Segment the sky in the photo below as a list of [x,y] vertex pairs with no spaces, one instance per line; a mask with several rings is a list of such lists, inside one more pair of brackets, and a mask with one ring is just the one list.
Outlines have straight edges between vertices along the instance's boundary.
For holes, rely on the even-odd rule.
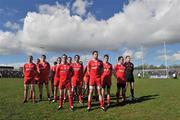
[[103,54],[110,54],[110,63],[115,64],[118,56],[123,56],[130,55],[135,66],[142,65],[142,58],[144,58],[144,63],[147,64],[159,65],[164,64],[164,41],[166,44],[168,65],[180,64],[180,1],[178,0],[31,0],[27,1],[23,0],[0,0],[0,65],[12,65],[16,67],[22,66],[27,60],[27,55],[33,55],[35,60],[37,58],[42,54],[46,54],[49,62],[53,63],[57,57],[65,53],[72,57],[76,54],[81,55],[81,59],[85,64],[92,57],[90,53],[94,50],[98,50],[100,55],[100,59],[103,59]]

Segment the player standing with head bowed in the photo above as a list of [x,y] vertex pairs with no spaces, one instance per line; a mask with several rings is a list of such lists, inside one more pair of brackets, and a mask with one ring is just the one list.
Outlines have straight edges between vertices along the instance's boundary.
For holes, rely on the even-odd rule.
[[73,96],[76,89],[77,90],[78,88],[78,97],[79,103],[83,104],[82,103],[82,88],[83,74],[83,66],[80,62],[80,57],[79,55],[75,55],[74,59],[74,63],[71,64],[71,65],[73,69],[73,75],[71,79],[72,91]]
[[60,80],[59,82],[59,76],[58,78],[57,74],[58,76],[57,71],[58,66],[61,64],[61,57],[58,57],[57,60],[57,64],[55,65],[53,70],[55,75],[54,76],[54,96],[53,103],[57,101],[57,93],[59,84]]
[[73,72],[72,66],[71,65],[67,63],[67,55],[65,54],[64,53],[62,57],[62,61],[61,63],[57,68],[57,76],[59,79],[59,84],[60,100],[58,110],[62,109],[63,105],[63,97],[64,89],[66,89],[68,93],[69,102],[70,106],[70,110],[72,111],[74,110],[72,97],[71,86],[71,76]]
[[43,86],[43,82],[45,84],[47,95],[49,101],[50,101],[50,97],[49,86],[49,80],[48,76],[50,71],[50,65],[46,60],[46,55],[42,55],[41,58],[41,60],[39,64],[38,65],[39,73],[40,77],[39,82],[39,92],[40,102],[42,99]]
[[103,73],[101,77],[101,81],[102,91],[102,95],[103,103],[104,105],[105,90],[107,90],[107,105],[109,108],[110,104],[110,93],[111,83],[112,85],[111,81],[112,73],[113,69],[112,64],[109,63],[109,57],[107,54],[105,55],[104,56],[103,66],[104,70],[103,68]]
[[123,97],[122,101],[124,102],[126,98],[126,94],[125,96],[126,90],[126,85],[125,72],[124,59],[121,55],[119,58],[118,56],[118,61],[114,68],[114,74],[117,81],[117,90],[116,95],[117,99],[117,103],[119,103],[120,91],[122,88],[122,97]]
[[33,62],[33,56],[29,56],[28,58],[28,62],[26,64],[25,63],[23,68],[24,78],[24,98],[23,103],[27,102],[27,95],[29,87],[29,85],[30,85],[32,93],[32,99],[34,104],[35,102],[35,90],[34,86],[35,78],[37,71],[36,63],[35,65]]

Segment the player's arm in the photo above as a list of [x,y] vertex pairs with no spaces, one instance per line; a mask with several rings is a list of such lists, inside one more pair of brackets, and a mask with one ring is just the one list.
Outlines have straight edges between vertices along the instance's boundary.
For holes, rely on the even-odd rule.
[[36,63],[35,65],[34,63],[34,73],[35,75],[38,74],[37,67]]
[[23,69],[23,74],[25,75],[26,68],[24,64]]
[[37,73],[40,74],[40,69],[39,64],[36,65],[37,69]]
[[132,73],[134,70],[134,64],[132,62]]
[[80,74],[82,79],[84,75],[84,69],[83,71],[84,68],[82,64],[81,66],[81,71]]
[[113,71],[112,69],[113,75],[114,73],[115,78],[117,78],[116,74],[117,70],[117,66],[115,64],[114,69]]
[[71,78],[74,74],[74,71],[72,66],[70,66],[70,76]]
[[113,73],[113,66],[111,64],[110,71],[110,75],[114,74]]
[[90,76],[90,60],[87,65],[87,72]]
[[49,73],[51,69],[51,67],[49,63],[47,63],[47,72]]
[[100,72],[102,76],[104,69],[103,62],[101,62]]
[[58,79],[60,78],[60,67],[58,66],[57,65],[56,70],[55,78]]

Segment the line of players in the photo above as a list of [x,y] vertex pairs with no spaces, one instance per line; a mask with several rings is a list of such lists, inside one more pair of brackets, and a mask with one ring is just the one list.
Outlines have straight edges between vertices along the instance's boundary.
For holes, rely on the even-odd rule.
[[[65,54],[62,55],[62,57],[58,57],[57,62],[54,63],[54,66],[50,67],[50,64],[46,60],[46,56],[44,55],[41,56],[41,60],[38,58],[36,65],[33,61],[33,57],[29,55],[28,62],[24,66],[24,98],[23,103],[27,102],[28,88],[30,84],[31,91],[30,89],[30,95],[34,104],[35,102],[35,90],[34,83],[38,84],[39,92],[39,101],[43,100],[42,99],[43,84],[45,84],[48,99],[50,102],[50,94],[48,85],[49,81],[49,74],[51,70],[51,86],[53,97],[53,102],[57,102],[57,91],[59,90],[60,97],[59,98],[59,103],[58,110],[61,110],[63,106],[63,103],[66,99],[66,91],[68,94],[69,103],[70,107],[70,110],[74,111],[73,102],[74,96],[76,91],[78,97],[79,103],[83,104],[83,97],[87,91],[88,93],[88,106],[87,111],[91,111],[91,104],[93,92],[95,88],[97,92],[101,109],[105,112],[105,91],[107,91],[107,101],[106,103],[108,108],[110,105],[110,91],[112,82],[111,78],[113,73],[117,81],[117,93],[116,91],[117,102],[119,103],[120,94],[120,90],[122,90],[122,101],[126,101],[126,92],[127,82],[129,82],[130,86],[131,98],[134,99],[134,78],[133,74],[134,66],[130,61],[130,56],[126,56],[125,61],[122,56],[118,57],[117,63],[114,67],[109,62],[109,56],[106,54],[103,61],[99,60],[98,55],[98,51],[92,51],[92,59],[88,61],[87,65],[84,70],[84,68],[79,55],[74,55],[74,61],[72,64],[72,59]],[[82,94],[82,87],[84,83],[84,91]]]

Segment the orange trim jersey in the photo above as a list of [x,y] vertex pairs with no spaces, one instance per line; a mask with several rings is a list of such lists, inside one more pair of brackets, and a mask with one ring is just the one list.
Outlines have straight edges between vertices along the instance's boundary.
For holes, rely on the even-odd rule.
[[24,79],[26,80],[30,79],[34,79],[36,75],[37,71],[36,64],[32,63],[26,63],[24,66]]
[[103,62],[100,60],[95,60],[93,59],[89,61],[87,67],[89,71],[90,79],[93,78],[100,78],[102,74],[103,70]]
[[73,74],[72,79],[76,78],[81,79],[83,78],[83,65],[79,63],[72,63],[71,65],[73,69]]
[[117,82],[121,82],[119,83],[123,82],[126,82],[125,75],[125,66],[122,64],[116,64],[114,68],[115,76],[117,80]]
[[40,73],[39,75],[40,79],[48,79],[48,77],[50,70],[50,64],[49,63],[45,61],[46,62],[41,62],[38,64],[38,68]]
[[72,66],[68,64],[60,64],[59,66],[58,64],[56,71],[57,69],[57,73],[56,77],[59,78],[60,82],[60,83],[69,82],[70,82],[71,77],[73,72]]
[[112,70],[113,70],[112,64],[108,63],[103,63],[103,71],[102,78],[108,77],[106,78],[111,78],[112,74]]

